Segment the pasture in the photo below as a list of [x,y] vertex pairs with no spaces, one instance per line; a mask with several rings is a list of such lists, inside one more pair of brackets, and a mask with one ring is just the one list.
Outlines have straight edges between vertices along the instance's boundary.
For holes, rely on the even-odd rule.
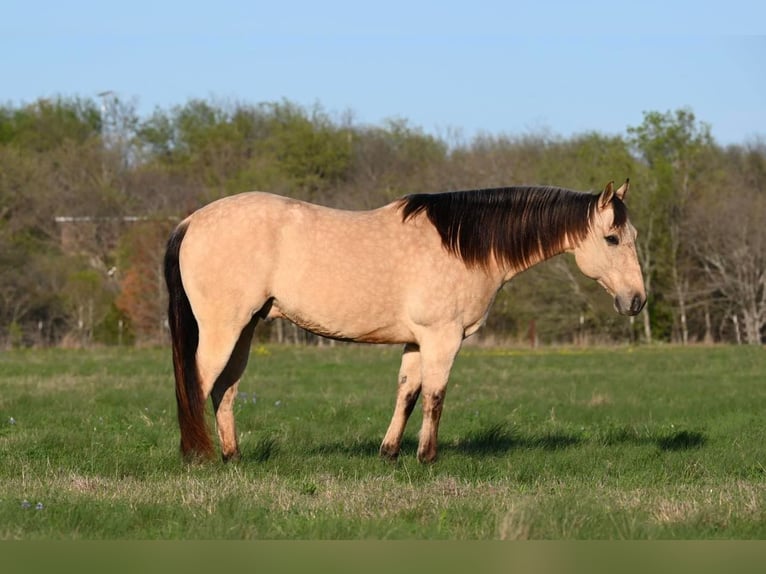
[[393,409],[399,348],[340,345],[332,347],[254,347],[235,408],[243,459],[236,464],[183,464],[180,457],[169,349],[132,349],[9,351],[0,353],[0,539],[565,539],[766,538],[766,351],[761,347],[658,347],[528,350],[464,348],[453,369],[439,435],[439,460],[428,466],[416,462],[419,404],[409,423],[398,462],[381,461],[376,454]]

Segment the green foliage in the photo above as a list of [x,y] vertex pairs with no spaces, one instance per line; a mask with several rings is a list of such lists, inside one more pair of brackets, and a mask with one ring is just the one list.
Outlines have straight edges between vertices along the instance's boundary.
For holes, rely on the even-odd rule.
[[669,169],[684,169],[694,160],[694,156],[713,143],[709,125],[698,122],[693,112],[689,108],[662,113],[654,111],[644,113],[644,122],[639,126],[631,127],[627,130],[638,150],[654,170],[659,170],[658,176],[666,175]]
[[648,303],[647,311],[649,314],[653,332],[653,338],[655,341],[668,342],[672,341],[674,325],[674,314],[672,305],[660,295],[652,294]]
[[[8,337],[8,324],[18,323],[28,344],[43,322],[46,341],[57,342],[83,322],[82,290],[65,277],[82,273],[103,282],[91,328],[104,333],[103,340],[114,341],[114,325],[98,327],[113,304],[141,312],[130,323],[140,340],[160,336],[157,309],[165,305],[157,291],[157,271],[167,233],[142,233],[132,216],[173,223],[212,199],[243,191],[258,189],[349,209],[375,208],[407,193],[528,184],[549,184],[599,192],[608,181],[632,178],[628,204],[639,234],[637,244],[651,298],[642,331],[659,340],[700,340],[707,335],[735,341],[732,329],[724,327],[734,314],[748,321],[748,340],[758,340],[760,311],[750,311],[736,294],[759,289],[753,284],[723,293],[706,268],[697,237],[726,237],[726,220],[712,216],[742,186],[756,193],[766,188],[766,147],[758,143],[718,148],[708,125],[698,120],[690,109],[645,113],[643,124],[627,128],[626,136],[587,132],[567,139],[546,133],[482,135],[465,142],[452,142],[425,132],[404,119],[390,119],[376,126],[354,124],[349,114],[335,117],[318,105],[305,108],[287,100],[255,104],[196,99],[140,118],[131,104],[106,94],[100,100],[55,98],[18,106],[0,106],[0,333]],[[533,319],[542,343],[636,340],[636,326],[614,315],[608,297],[590,281],[584,280],[570,262],[547,264],[518,278],[501,293],[482,336],[523,340]],[[117,251],[137,236],[141,237],[141,266],[126,260]],[[728,261],[720,269],[740,269],[731,249],[718,250]],[[764,227],[763,213],[747,212],[747,227]],[[80,218],[66,225],[51,221],[56,215]],[[748,202],[740,201],[726,213],[736,213]]]
[[114,303],[112,303],[101,321],[95,325],[93,333],[93,340],[97,343],[107,345],[134,345],[136,338],[135,333],[130,320]]
[[333,348],[259,347],[252,356],[235,407],[244,459],[235,464],[185,465],[180,461],[169,349],[128,349],[13,351],[0,354],[0,539],[475,539],[760,539],[766,535],[765,439],[760,421],[766,402],[762,381],[766,358],[761,349],[744,347],[683,348],[671,347],[536,351],[464,348],[455,364],[442,418],[439,459],[434,465],[422,466],[415,459],[420,412],[416,410],[407,429],[400,459],[394,464],[379,460],[377,450],[393,407],[399,349],[342,345]]
[[351,133],[338,126],[318,106],[311,113],[289,102],[265,104],[256,107],[244,105],[217,106],[201,100],[192,100],[184,106],[174,108],[169,115],[159,110],[142,126],[139,132],[149,152],[161,161],[179,168],[196,172],[208,185],[231,192],[242,191],[229,183],[233,181],[239,184],[255,176],[255,184],[259,183],[255,168],[276,174],[267,180],[282,180],[290,188],[310,196],[327,186],[341,180],[347,169],[351,153]]
[[402,119],[392,119],[384,122],[381,134],[388,144],[397,155],[408,160],[413,171],[433,163],[443,161],[448,151],[445,143],[424,133],[419,129],[410,125],[409,121]]
[[23,331],[21,327],[18,322],[14,321],[9,324],[8,330],[8,339],[9,345],[13,348],[18,348],[22,346],[23,342]]
[[668,303],[673,302],[674,324],[678,325],[676,337],[686,343],[688,338],[688,308],[698,302],[694,299],[704,292],[704,287],[695,284],[694,259],[692,249],[694,230],[688,227],[690,205],[710,190],[715,178],[710,167],[714,165],[715,148],[709,125],[698,121],[690,109],[681,109],[671,112],[644,112],[644,122],[639,126],[628,127],[630,143],[645,165],[642,192],[636,202],[636,224],[650,231],[639,238],[637,243],[647,285],[662,289]]
[[31,151],[41,153],[48,152],[60,146],[67,141],[82,143],[100,134],[101,126],[101,116],[97,106],[92,100],[57,98],[53,100],[41,99],[34,103],[17,109],[5,108],[0,111],[0,145],[10,144]]
[[303,190],[307,197],[312,198],[327,185],[340,181],[345,174],[350,160],[352,136],[351,132],[335,126],[327,115],[319,108],[315,108],[309,117],[304,110],[289,103],[284,102],[279,104],[270,104],[265,107],[267,120],[266,125],[269,136],[262,144],[262,149],[275,160],[284,176],[299,190]]
[[541,158],[540,175],[541,180],[552,183],[559,182],[569,182],[567,186],[585,190],[601,191],[609,180],[623,181],[627,177],[636,177],[636,162],[626,141],[621,136],[607,136],[596,133],[586,133],[567,140],[551,142],[547,146],[547,157]]

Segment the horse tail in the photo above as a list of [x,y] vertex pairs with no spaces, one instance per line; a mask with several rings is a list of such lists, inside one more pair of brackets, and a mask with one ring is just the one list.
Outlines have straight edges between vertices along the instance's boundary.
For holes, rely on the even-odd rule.
[[199,328],[186,292],[183,286],[179,261],[179,251],[188,227],[188,222],[184,221],[170,234],[164,260],[164,270],[169,299],[168,318],[172,342],[172,346],[178,421],[181,435],[180,448],[183,455],[187,460],[198,458],[214,458],[214,448],[205,418],[205,400],[201,393],[196,356],[199,339]]

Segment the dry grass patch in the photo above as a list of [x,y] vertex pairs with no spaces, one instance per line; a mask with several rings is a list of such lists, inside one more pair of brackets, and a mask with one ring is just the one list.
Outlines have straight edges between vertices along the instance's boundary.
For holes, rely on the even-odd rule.
[[652,524],[664,526],[685,525],[699,523],[714,524],[721,528],[727,528],[733,518],[744,520],[757,521],[766,514],[766,485],[749,483],[744,481],[736,481],[714,486],[691,486],[673,489],[651,490],[647,489],[635,490],[616,494],[613,503],[615,509],[632,513],[645,512]]
[[611,397],[607,393],[594,392],[591,397],[585,404],[589,407],[598,407],[608,405],[612,403]]
[[500,518],[497,530],[499,540],[529,540],[532,534],[532,530],[534,513],[534,501],[532,497],[524,497],[511,503],[510,507],[504,515]]

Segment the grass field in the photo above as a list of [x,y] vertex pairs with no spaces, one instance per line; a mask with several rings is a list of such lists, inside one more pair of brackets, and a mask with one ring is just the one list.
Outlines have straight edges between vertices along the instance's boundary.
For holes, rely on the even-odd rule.
[[180,461],[169,350],[9,351],[0,353],[0,539],[240,539],[379,539],[398,538],[507,539],[766,538],[766,350],[748,347],[571,349],[530,351],[465,348],[453,368],[440,434],[440,459],[427,467],[415,462],[419,410],[409,423],[400,459],[394,464],[377,459],[377,450],[393,409],[399,351],[394,348],[339,345],[333,348],[255,347],[236,408],[243,460],[236,464],[185,465]]

